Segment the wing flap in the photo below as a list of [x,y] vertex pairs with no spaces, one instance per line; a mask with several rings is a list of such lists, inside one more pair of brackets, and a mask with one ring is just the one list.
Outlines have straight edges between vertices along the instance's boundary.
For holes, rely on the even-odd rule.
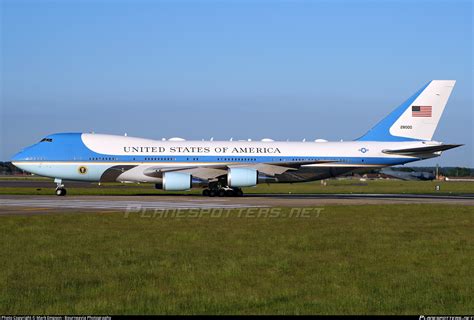
[[176,171],[184,173],[188,173],[192,175],[192,176],[203,180],[207,180],[214,179],[220,176],[227,174],[227,170],[213,168],[207,167],[194,167],[196,168],[191,168],[179,170],[174,170]]
[[227,174],[227,166],[204,166],[202,167],[177,167],[173,168],[167,167],[168,168],[156,167],[148,168],[144,171],[144,175],[150,176],[151,177],[162,178],[164,172],[177,172],[188,173],[200,179],[206,180],[215,178],[219,176]]
[[261,163],[257,164],[251,165],[243,164],[245,165],[240,165],[230,166],[233,167],[241,167],[254,169],[258,171],[267,175],[273,176],[276,174],[281,174],[289,170],[296,170],[296,168],[278,165],[268,164],[264,163]]
[[317,161],[300,161],[288,162],[268,163],[246,164],[238,165],[232,167],[243,167],[256,169],[260,172],[270,176],[273,176],[277,174],[281,174],[287,171],[296,170],[303,166],[308,165],[327,163],[334,162],[336,161],[322,160]]

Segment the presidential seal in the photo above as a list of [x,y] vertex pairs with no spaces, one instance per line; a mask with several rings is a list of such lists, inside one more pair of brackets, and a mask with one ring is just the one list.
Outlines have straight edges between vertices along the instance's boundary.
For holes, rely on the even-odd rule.
[[81,174],[86,174],[88,170],[87,171],[87,167],[83,166],[81,166],[78,168],[78,172]]

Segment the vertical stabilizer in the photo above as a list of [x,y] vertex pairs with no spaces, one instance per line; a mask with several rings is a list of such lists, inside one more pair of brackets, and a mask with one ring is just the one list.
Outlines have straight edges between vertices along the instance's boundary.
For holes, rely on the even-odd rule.
[[449,97],[455,84],[455,80],[432,80],[381,121],[364,135],[356,140],[363,141],[400,141],[423,140],[431,140],[436,129]]

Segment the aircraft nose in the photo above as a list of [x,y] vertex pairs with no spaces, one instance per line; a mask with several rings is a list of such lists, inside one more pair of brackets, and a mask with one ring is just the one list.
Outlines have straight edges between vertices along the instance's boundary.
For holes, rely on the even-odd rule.
[[33,158],[35,154],[36,149],[36,145],[31,145],[33,146],[29,146],[23,149],[12,157],[11,162],[20,161],[26,161],[33,160]]
[[26,160],[26,157],[24,151],[21,151],[17,153],[12,157],[11,162]]

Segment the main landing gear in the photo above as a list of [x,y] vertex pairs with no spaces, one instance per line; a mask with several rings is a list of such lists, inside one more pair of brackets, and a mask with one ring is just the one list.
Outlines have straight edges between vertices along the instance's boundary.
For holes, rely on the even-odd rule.
[[65,196],[67,193],[67,191],[62,183],[62,180],[60,179],[55,179],[54,181],[57,185],[55,193],[58,196]]
[[225,197],[230,197],[234,196],[239,197],[243,196],[243,191],[239,188],[232,188],[227,186],[223,187],[211,187],[211,185],[209,189],[205,189],[202,191],[202,195],[205,196],[216,197],[214,196]]

